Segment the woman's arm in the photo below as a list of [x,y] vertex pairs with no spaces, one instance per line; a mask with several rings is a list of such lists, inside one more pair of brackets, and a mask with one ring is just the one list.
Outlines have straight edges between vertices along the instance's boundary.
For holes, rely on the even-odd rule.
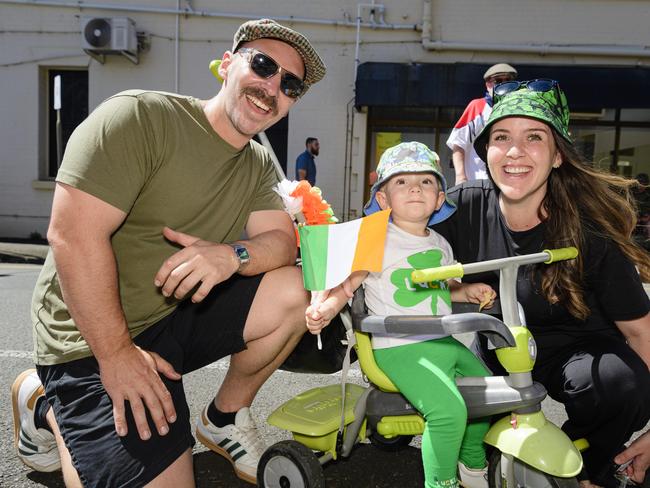
[[650,370],[650,312],[644,316],[638,319],[627,321],[617,321],[615,322],[617,326],[626,339],[631,348],[641,357]]

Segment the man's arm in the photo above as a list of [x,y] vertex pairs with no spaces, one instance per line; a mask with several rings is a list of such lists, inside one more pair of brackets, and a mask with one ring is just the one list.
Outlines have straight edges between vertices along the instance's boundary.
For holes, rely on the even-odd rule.
[[306,159],[306,155],[303,151],[296,160],[296,178],[298,181],[307,179],[307,169],[308,165]]
[[127,427],[124,409],[125,399],[130,402],[140,437],[147,440],[151,435],[145,414],[145,407],[150,413],[161,435],[167,434],[169,422],[173,422],[176,416],[171,397],[159,376],[158,371],[173,379],[180,378],[171,365],[155,354],[143,351],[136,347],[131,340],[119,297],[117,268],[111,242],[111,236],[127,216],[124,212],[89,194],[64,184],[56,183],[48,238],[56,263],[57,272],[66,305],[77,327],[99,363],[101,380],[113,403],[113,411],[116,430],[119,435],[126,435]]
[[454,144],[452,155],[452,160],[455,172],[455,186],[465,181],[467,181],[467,177],[465,171],[465,151],[460,147]]
[[250,261],[243,269],[239,269],[240,263],[232,247],[226,243],[215,243],[165,228],[163,232],[166,238],[185,247],[165,261],[156,275],[154,283],[162,288],[162,293],[166,296],[173,295],[177,298],[181,299],[199,283],[202,283],[192,297],[192,301],[199,302],[205,298],[213,286],[226,280],[238,271],[241,275],[251,276],[295,263],[297,252],[294,227],[289,215],[284,210],[264,210],[254,212],[250,215],[246,227],[248,240],[236,241],[246,247],[250,256]]

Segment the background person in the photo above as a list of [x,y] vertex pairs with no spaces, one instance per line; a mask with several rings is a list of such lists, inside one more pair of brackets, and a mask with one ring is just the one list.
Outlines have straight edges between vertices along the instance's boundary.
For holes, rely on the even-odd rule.
[[[465,284],[452,280],[422,285],[410,282],[411,270],[449,265],[455,261],[447,241],[427,226],[448,218],[455,210],[446,200],[446,183],[440,168],[438,155],[419,142],[406,142],[387,149],[381,157],[377,170],[378,180],[373,186],[370,200],[364,210],[367,215],[390,207],[392,221],[388,225],[382,272],[358,272],[351,275],[349,284],[353,289],[363,284],[367,306],[371,315],[446,315],[451,313],[451,301],[492,304],[495,294],[492,288],[481,283]],[[372,348],[378,365],[407,399],[423,416],[426,423],[422,438],[422,455],[426,488],[458,487],[457,468],[464,488],[487,488],[486,455],[482,440],[490,426],[487,420],[467,422],[467,408],[455,384],[455,376],[487,376],[487,371],[470,351],[453,337],[436,335],[392,335],[372,334]],[[323,302],[309,307],[305,312],[308,328],[315,334],[331,321],[347,302],[348,296],[340,286]]]
[[[532,377],[544,385],[552,398],[564,404],[568,418],[562,429],[573,439],[586,437],[591,447],[583,453],[586,471],[582,475],[584,485],[619,486],[613,476],[613,459],[634,432],[644,427],[650,416],[650,302],[640,279],[650,280],[650,258],[630,238],[636,220],[629,193],[634,181],[599,171],[583,160],[573,145],[568,131],[569,111],[564,94],[553,80],[538,80],[534,82],[512,82],[507,87],[511,92],[498,97],[503,85],[496,88],[495,106],[488,123],[475,142],[476,153],[487,160],[491,180],[464,183],[448,193],[457,206],[456,214],[435,228],[448,239],[459,261],[466,263],[570,246],[578,247],[580,254],[576,260],[521,268],[516,292],[537,343],[538,355]],[[478,352],[495,374],[503,370],[482,339],[478,345]],[[479,279],[498,289],[497,274],[468,276],[467,280]]]
[[494,86],[499,83],[516,79],[517,75],[516,69],[506,63],[500,63],[490,67],[484,74],[486,92],[483,97],[472,100],[465,109],[461,117],[454,127],[446,143],[452,151],[452,161],[455,172],[455,184],[457,185],[463,182],[487,178],[485,163],[477,154],[472,145],[484,126],[492,110],[492,91]]
[[229,370],[216,396],[204,410],[197,426],[197,435],[206,446],[230,460],[238,476],[254,484],[258,459],[264,448],[248,409],[260,387],[288,355],[304,332],[304,310],[309,302],[297,267],[294,226],[273,189],[278,181],[268,152],[250,138],[284,117],[301,95],[326,74],[323,62],[303,35],[267,19],[244,23],[235,33],[232,51],[224,53],[218,72],[225,82],[218,94],[207,102],[179,95],[147,91],[126,91],[103,102],[73,133],[58,174],[48,238],[52,247],[35,288],[32,311],[38,376],[29,370],[20,376],[12,387],[14,411],[18,420],[18,452],[23,461],[37,470],[53,470],[62,465],[66,486],[193,486],[191,424],[181,376],[231,354]]
[[308,137],[305,142],[306,150],[297,157],[296,162],[296,178],[298,181],[303,180],[307,180],[312,187],[315,186],[316,180],[316,175],[317,171],[314,157],[319,155],[319,151],[320,145],[318,139],[313,137]]

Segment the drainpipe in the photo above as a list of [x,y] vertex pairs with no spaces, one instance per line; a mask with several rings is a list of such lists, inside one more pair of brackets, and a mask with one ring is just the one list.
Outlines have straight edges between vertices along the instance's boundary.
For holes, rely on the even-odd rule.
[[432,31],[432,0],[423,0],[422,43],[423,49],[438,51],[458,51],[491,52],[522,53],[537,54],[542,56],[552,54],[567,55],[601,56],[624,57],[650,57],[650,46],[619,46],[579,45],[569,44],[565,45],[544,43],[545,44],[517,44],[465,42],[457,42],[435,41],[431,39]]
[[180,63],[179,56],[180,34],[180,6],[181,0],[177,0],[177,12],[175,16],[175,31],[174,48],[175,52],[174,75],[174,93],[179,93],[179,75]]

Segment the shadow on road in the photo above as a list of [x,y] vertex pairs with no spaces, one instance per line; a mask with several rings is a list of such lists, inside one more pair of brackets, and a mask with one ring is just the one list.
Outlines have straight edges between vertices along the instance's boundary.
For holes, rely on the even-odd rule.
[[[397,486],[406,487],[418,487],[423,485],[423,474],[419,449],[410,447],[398,452],[384,452],[369,445],[363,445],[356,448],[349,459],[328,463],[324,467],[327,488],[393,488]],[[250,488],[254,486],[236,477],[230,463],[222,457],[206,451],[193,454],[195,476],[198,488]],[[31,472],[26,475],[34,483],[49,488],[65,488],[60,472],[50,473]]]

